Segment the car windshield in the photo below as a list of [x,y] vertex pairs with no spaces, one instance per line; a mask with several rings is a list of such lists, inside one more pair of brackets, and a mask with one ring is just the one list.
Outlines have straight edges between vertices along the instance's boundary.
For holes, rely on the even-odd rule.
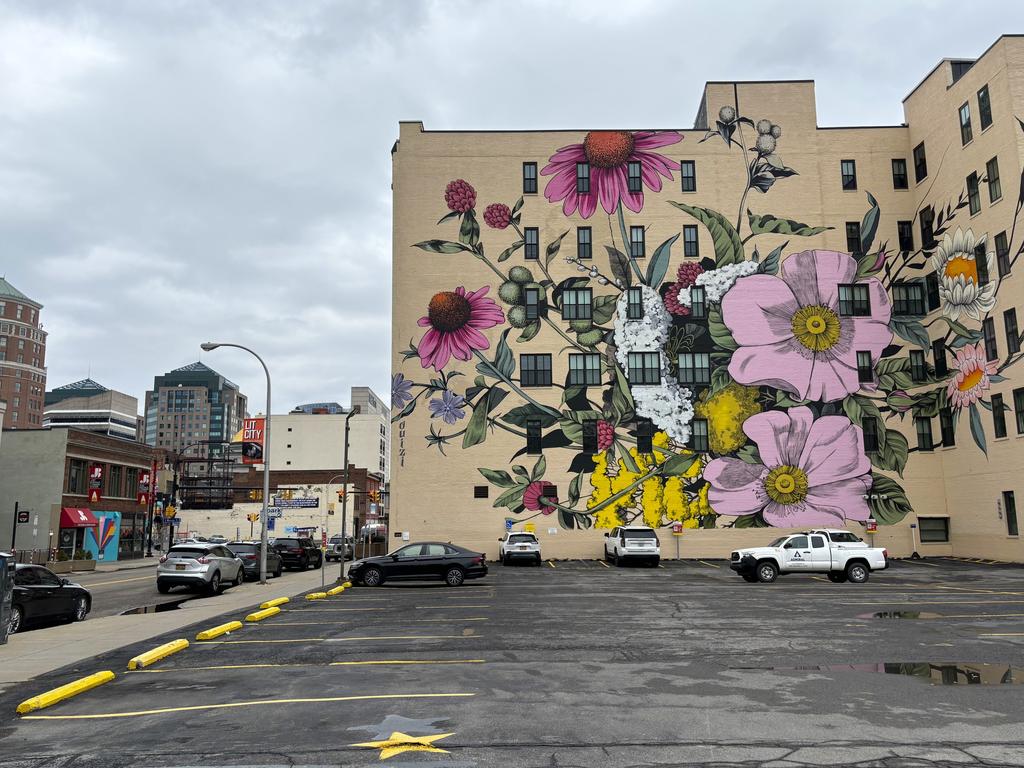
[[300,545],[299,539],[290,539],[280,538],[275,540],[275,544],[279,544],[289,546],[296,547]]
[[623,537],[631,539],[656,539],[657,537],[654,531],[649,529],[623,529]]
[[171,557],[198,559],[207,555],[208,553],[206,549],[202,549],[189,547],[176,547],[171,548],[168,554]]
[[234,554],[245,553],[251,553],[259,551],[259,545],[253,544],[231,544],[227,546]]
[[533,535],[527,534],[517,534],[510,536],[508,541],[511,543],[535,543],[536,539]]
[[854,534],[847,532],[839,532],[830,534],[830,537],[833,542],[842,543],[858,543],[862,541]]
[[779,547],[786,541],[788,537],[779,537],[771,542],[768,546],[771,547]]

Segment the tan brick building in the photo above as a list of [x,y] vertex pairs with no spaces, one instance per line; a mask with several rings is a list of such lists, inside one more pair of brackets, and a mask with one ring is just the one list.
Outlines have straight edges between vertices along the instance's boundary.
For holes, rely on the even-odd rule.
[[0,398],[7,400],[8,406],[0,426],[5,429],[38,429],[42,427],[46,378],[46,366],[45,362],[47,333],[42,329],[40,314],[42,305],[24,294],[0,276]]
[[813,81],[707,83],[693,128],[649,131],[427,131],[420,122],[402,123],[394,152],[392,534],[456,541],[494,554],[506,524],[535,526],[548,557],[599,557],[603,530],[621,523],[647,523],[661,529],[663,557],[675,555],[674,523],[681,556],[725,556],[735,547],[766,541],[777,528],[846,525],[861,534],[877,522],[875,541],[895,554],[954,555],[1024,561],[1015,507],[1024,457],[1024,372],[1017,314],[1024,292],[1018,259],[1024,234],[1018,201],[1024,146],[1024,36],[1003,36],[975,61],[943,60],[904,99],[905,124],[873,127],[819,127]]

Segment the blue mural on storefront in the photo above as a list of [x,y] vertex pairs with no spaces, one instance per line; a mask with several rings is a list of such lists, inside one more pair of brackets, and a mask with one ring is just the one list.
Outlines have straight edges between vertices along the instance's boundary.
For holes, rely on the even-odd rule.
[[101,561],[117,561],[121,523],[121,513],[114,511],[104,511],[92,510],[98,521],[98,526],[87,530],[84,548],[94,559]]

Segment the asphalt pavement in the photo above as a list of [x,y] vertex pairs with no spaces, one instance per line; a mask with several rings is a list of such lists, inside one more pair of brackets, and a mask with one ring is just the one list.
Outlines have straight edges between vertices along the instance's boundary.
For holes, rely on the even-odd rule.
[[[217,619],[97,657],[89,663],[20,685],[0,697],[0,766],[340,766],[380,764],[395,766],[875,765],[879,766],[1024,765],[1024,569],[1000,564],[943,560],[898,562],[863,585],[835,584],[813,575],[788,576],[771,585],[746,584],[719,561],[664,562],[660,568],[612,567],[596,560],[513,567],[492,566],[489,578],[456,589],[428,583],[352,589],[325,600],[291,602],[279,615],[216,640],[199,643],[140,672],[124,672],[128,658],[165,640],[188,637]],[[117,671],[116,681],[29,716],[13,715],[18,701],[84,673],[106,669]]]

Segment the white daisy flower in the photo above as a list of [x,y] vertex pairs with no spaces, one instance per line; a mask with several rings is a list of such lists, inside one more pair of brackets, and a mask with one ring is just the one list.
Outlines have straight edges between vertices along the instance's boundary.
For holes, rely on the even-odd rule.
[[992,310],[995,304],[996,283],[990,280],[981,286],[977,258],[984,258],[984,274],[991,275],[995,270],[995,253],[987,250],[987,234],[976,239],[971,229],[964,231],[958,228],[952,236],[946,234],[931,257],[933,267],[939,278],[939,291],[944,314],[955,321],[962,313],[975,320],[981,320],[982,316]]

